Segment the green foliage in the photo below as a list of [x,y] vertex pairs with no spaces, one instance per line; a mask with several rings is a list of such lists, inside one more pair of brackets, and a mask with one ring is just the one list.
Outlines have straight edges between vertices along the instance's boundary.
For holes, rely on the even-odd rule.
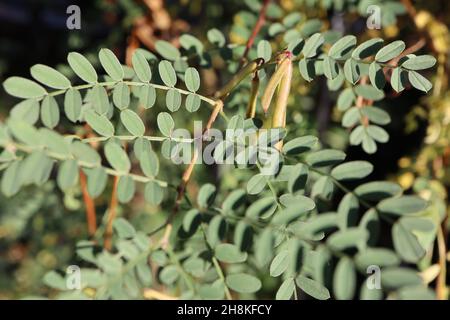
[[[109,175],[117,178],[117,200],[124,205],[139,197],[153,210],[176,208],[176,216],[170,216],[167,222],[147,234],[121,216],[115,219],[112,251],[101,249],[97,243],[83,241],[77,245],[77,255],[82,261],[82,290],[74,294],[66,290],[64,277],[53,270],[43,278],[45,284],[61,292],[59,297],[109,299],[142,298],[155,281],[185,298],[230,298],[232,294],[245,298],[255,298],[266,286],[266,277],[276,277],[275,299],[297,298],[299,294],[321,300],[410,296],[409,287],[416,286],[418,294],[428,292],[416,270],[404,268],[401,264],[419,264],[429,250],[425,238],[435,238],[436,222],[420,216],[427,208],[428,202],[417,195],[404,195],[401,186],[389,181],[370,181],[374,167],[370,162],[361,160],[346,161],[346,153],[336,148],[322,146],[314,135],[296,133],[296,124],[288,116],[288,126],[263,145],[255,145],[240,136],[228,137],[214,148],[214,160],[225,158],[227,149],[240,145],[243,153],[272,152],[278,156],[270,165],[270,174],[262,171],[267,162],[238,163],[239,154],[226,169],[244,172],[231,178],[231,187],[207,183],[199,186],[196,201],[185,193],[184,176],[180,187],[176,187],[180,179],[169,174],[175,165],[170,161],[181,147],[194,143],[193,139],[175,136],[178,114],[197,116],[208,106],[215,109],[223,102],[237,105],[247,102],[250,74],[265,74],[262,86],[269,87],[274,62],[286,55],[278,43],[268,41],[276,35],[282,35],[289,49],[289,62],[298,65],[297,80],[309,82],[324,74],[329,91],[337,91],[337,110],[342,113],[342,126],[349,129],[350,145],[361,145],[366,153],[377,152],[377,143],[387,143],[390,135],[381,126],[390,124],[390,114],[376,105],[357,105],[358,96],[375,103],[385,99],[383,68],[392,69],[390,84],[399,93],[409,84],[425,93],[431,89],[431,83],[417,72],[434,66],[436,59],[427,55],[407,55],[395,66],[388,63],[404,52],[406,44],[400,40],[385,44],[382,39],[371,39],[358,44],[357,38],[351,34],[332,41],[321,29],[321,21],[309,20],[298,31],[295,27],[303,17],[291,13],[268,27],[267,39],[260,40],[250,54],[263,59],[251,72],[238,73],[234,49],[218,28],[207,31],[209,45],[190,35],[182,35],[179,48],[164,40],[155,41],[155,51],[163,59],[154,62],[141,48],[132,55],[132,68],[122,66],[111,50],[102,48],[97,56],[105,74],[100,76],[89,60],[81,54],[73,52],[67,56],[68,65],[83,84],[73,85],[66,76],[53,68],[39,64],[31,67],[31,75],[38,82],[18,77],[7,78],[3,85],[6,93],[25,100],[14,108],[9,119],[0,125],[0,145],[3,149],[1,191],[10,198],[28,185],[42,186],[56,172],[57,185],[66,195],[78,186],[80,171],[87,176],[87,191],[94,199],[111,192],[108,188]],[[222,96],[204,96],[199,68],[209,66],[204,57],[208,46],[229,63],[231,89]],[[228,129],[254,128],[260,138],[270,134],[261,130],[265,115],[244,119],[239,112],[230,119],[223,113],[231,108],[217,111]],[[369,281],[368,266],[380,266],[382,275],[382,289],[373,293],[364,285]],[[378,238],[382,219],[391,232],[391,246],[379,245]],[[154,240],[160,229],[173,222],[173,231],[163,244]],[[62,121],[62,114],[69,120],[74,133],[57,133]],[[79,130],[86,123],[94,131],[94,135],[84,137]],[[283,15],[275,4],[268,14],[276,18]],[[275,85],[263,104],[269,108],[275,92]],[[346,6],[355,7],[354,1],[342,1]],[[190,65],[192,50],[198,61]],[[390,0],[382,6],[395,6]],[[367,78],[368,82],[360,83],[361,78]]]

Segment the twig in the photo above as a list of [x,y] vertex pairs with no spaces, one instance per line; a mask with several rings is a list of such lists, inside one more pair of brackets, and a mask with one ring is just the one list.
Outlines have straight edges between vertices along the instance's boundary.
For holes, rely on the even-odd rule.
[[222,282],[224,287],[224,292],[227,299],[228,300],[233,300],[232,297],[231,293],[226,283],[226,279],[219,262],[217,259],[214,255],[214,251],[207,239],[207,238],[203,222],[201,225],[202,234],[207,247],[211,254],[212,258],[211,257],[214,266],[218,275]]
[[184,280],[186,284],[189,288],[195,295],[196,292],[196,288],[193,281],[192,277],[184,270],[180,262],[180,261],[174,252],[171,246],[168,246],[166,250],[172,263],[176,268]]
[[259,13],[258,19],[246,44],[245,49],[245,50],[241,59],[240,65],[242,66],[245,62],[248,54],[254,42],[256,37],[260,31],[260,30],[264,24],[266,19],[266,14],[267,8],[270,2],[270,0],[264,0]]
[[[183,173],[181,182],[178,188],[177,197],[172,212],[168,218],[166,224],[165,231],[160,243],[161,247],[165,249],[168,245],[171,232],[173,227],[172,224],[173,219],[177,213],[185,192],[186,186],[189,181],[193,171],[195,163],[196,163],[199,155],[196,147],[193,156],[190,163]],[[211,128],[213,124],[216,120],[223,107],[223,102],[220,100],[218,100],[209,118],[206,126],[203,131],[203,134]]]
[[107,224],[105,233],[104,238],[104,248],[109,251],[112,249],[112,240],[113,228],[113,224],[116,214],[117,206],[118,202],[117,195],[117,189],[119,178],[120,177],[116,176],[114,178],[113,188],[111,197],[110,206],[108,210]]
[[[358,96],[356,102],[356,106],[358,109],[362,109],[363,107],[372,104],[368,101],[366,102],[363,96]],[[361,115],[360,120],[361,124],[365,127],[369,126],[369,121],[368,117],[362,114]],[[361,78],[360,83],[362,85],[367,84],[368,80],[368,76],[365,76]]]
[[402,58],[408,55],[416,52],[423,48],[426,44],[426,40],[424,38],[420,38],[416,43],[409,47],[405,50],[397,57],[391,60],[390,63],[392,63],[394,65],[398,65],[398,61]]
[[217,259],[213,256],[212,255],[212,260],[217,273],[222,282],[223,282],[225,295],[228,301],[229,300],[233,300],[232,297],[231,293],[229,289],[226,284],[225,276],[223,272]]
[[81,169],[79,173],[80,179],[80,185],[82,192],[83,196],[83,200],[86,208],[86,213],[88,232],[90,236],[94,236],[95,233],[97,229],[96,218],[96,212],[95,205],[93,200],[89,194],[87,188],[86,176],[82,170]]
[[418,51],[426,45],[426,41],[425,38],[420,38],[416,43],[411,46],[407,48],[397,57],[393,59],[388,62],[389,67],[385,67],[383,70],[385,76],[390,83],[390,75],[388,75],[388,72],[394,68],[398,66],[398,63],[400,59],[410,54],[414,53]]
[[401,0],[411,18],[414,20],[414,19],[416,15],[416,10],[410,0]]

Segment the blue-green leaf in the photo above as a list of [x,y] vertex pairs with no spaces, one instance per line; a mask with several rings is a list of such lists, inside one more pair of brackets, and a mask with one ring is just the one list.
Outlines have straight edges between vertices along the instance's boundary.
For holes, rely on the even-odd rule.
[[35,64],[30,70],[33,77],[38,81],[49,87],[57,89],[65,89],[70,88],[71,84],[68,78],[55,69],[45,65],[41,64]]
[[114,135],[114,127],[111,122],[107,119],[105,115],[99,115],[93,111],[91,110],[90,110],[85,113],[85,119],[86,121],[92,128],[95,131],[99,134],[106,137],[110,137]]
[[177,80],[175,71],[172,65],[169,61],[165,60],[164,60],[159,63],[158,68],[160,75],[161,78],[165,85],[169,86],[170,87],[174,87],[176,83]]
[[132,60],[132,64],[136,74],[140,81],[144,82],[148,82],[151,80],[152,74],[149,64],[147,60],[142,52],[138,50],[137,50],[133,53]]
[[123,148],[117,143],[110,141],[105,145],[104,149],[106,158],[112,167],[116,170],[122,173],[129,173],[131,166],[130,161],[127,154]]
[[3,86],[6,92],[11,95],[20,98],[28,99],[31,98],[39,98],[43,97],[47,93],[45,89],[34,81],[25,78],[19,77],[14,77],[16,76],[7,78],[4,82]]
[[144,124],[138,114],[137,114],[133,111],[128,109],[121,111],[120,116],[121,122],[130,133],[135,136],[143,136],[145,132],[145,128]]
[[98,78],[97,74],[91,63],[82,55],[76,52],[72,52],[68,54],[67,60],[70,66],[77,76],[87,83],[96,83]]
[[118,81],[122,80],[124,76],[124,71],[119,61],[115,55],[111,50],[104,48],[100,50],[99,55],[99,59],[102,66],[107,73],[113,80]]
[[188,90],[192,92],[196,92],[199,89],[200,85],[200,77],[198,72],[195,68],[189,67],[191,68],[186,69],[185,74],[185,83]]

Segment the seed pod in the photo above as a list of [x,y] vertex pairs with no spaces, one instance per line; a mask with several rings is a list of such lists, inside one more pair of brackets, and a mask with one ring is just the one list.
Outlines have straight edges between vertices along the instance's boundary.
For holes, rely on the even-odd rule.
[[249,75],[255,72],[258,68],[264,61],[261,57],[250,62],[241,69],[240,69],[238,73],[233,76],[231,80],[215,93],[214,97],[219,99],[223,98],[229,94],[239,83]]
[[[285,128],[286,122],[287,104],[290,92],[292,76],[293,67],[290,58],[288,58],[288,65],[279,85],[275,107],[274,111],[272,115],[272,128]],[[281,140],[275,146],[276,149],[281,150],[283,144]]]
[[266,115],[269,108],[276,88],[280,82],[289,65],[291,65],[291,58],[287,57],[280,61],[277,69],[274,73],[270,79],[265,90],[261,99],[261,102],[263,110]]
[[290,91],[292,76],[292,64],[289,58],[289,63],[283,76],[280,82],[275,106],[274,111],[272,115],[272,128],[281,127],[285,128],[286,122],[286,115],[287,103]]
[[255,74],[252,80],[251,92],[250,97],[247,108],[246,117],[249,118],[254,118],[256,113],[257,96],[259,88],[259,79],[258,74],[256,71]]

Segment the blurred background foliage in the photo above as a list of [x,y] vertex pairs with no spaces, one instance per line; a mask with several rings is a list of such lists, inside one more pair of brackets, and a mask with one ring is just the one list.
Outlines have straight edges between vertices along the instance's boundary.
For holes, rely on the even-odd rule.
[[[388,90],[381,106],[390,113],[392,121],[386,128],[391,138],[389,142],[380,146],[375,154],[368,155],[358,147],[348,145],[348,132],[339,125],[343,114],[335,109],[336,94],[328,90],[322,79],[310,85],[300,78],[295,81],[294,88],[302,95],[298,103],[301,107],[292,112],[292,119],[298,125],[293,134],[318,134],[323,145],[345,150],[350,159],[366,159],[375,165],[374,178],[395,180],[406,190],[413,190],[432,203],[428,210],[431,217],[444,217],[449,214],[448,195],[450,188],[450,92],[448,88],[450,3],[446,0],[424,1],[398,1],[373,1],[382,3],[382,29],[368,30],[361,6],[371,2],[352,0],[279,0],[267,15],[270,22],[281,21],[288,13],[299,12],[307,17],[309,25],[300,27],[356,34],[361,41],[371,37],[404,40],[409,47],[421,41],[428,52],[433,52],[438,62],[433,91],[427,97],[416,90],[407,90],[400,94]],[[41,63],[53,66],[70,77],[70,70],[65,64],[67,53],[71,51],[82,52],[95,62],[99,47],[110,47],[124,63],[130,64],[132,50],[141,47],[153,51],[155,40],[164,39],[179,47],[179,36],[187,32],[196,35],[201,40],[206,39],[205,31],[213,27],[220,29],[241,52],[256,21],[260,2],[255,0],[223,0],[219,1],[199,0],[95,0],[85,1],[63,0],[1,0],[0,5],[0,82],[12,75],[28,77],[30,65]],[[48,289],[41,283],[44,273],[78,262],[73,250],[75,242],[87,238],[85,215],[80,189],[64,195],[51,180],[41,188],[29,188],[8,200],[0,194],[0,299],[18,298],[28,295],[48,295]],[[147,207],[142,199],[137,198],[119,212],[143,231],[150,231],[164,220],[166,213]],[[207,93],[213,92],[223,81],[215,70],[223,68],[220,61],[211,60],[212,68],[203,70],[204,87]],[[72,4],[80,5],[82,21],[81,30],[68,30],[66,26],[66,8]],[[15,102],[1,90],[0,95],[0,119],[5,119]],[[203,182],[210,182],[214,167],[198,172],[198,179],[189,186],[193,193]],[[432,253],[422,263],[421,269],[431,273],[437,260]],[[235,175],[225,175],[221,183],[224,188],[233,188],[239,183]],[[105,213],[109,199],[100,197],[96,201],[98,214]],[[230,98],[227,108],[241,108],[245,96],[241,95],[235,99]],[[449,226],[445,218],[444,226],[438,238],[442,236],[444,249]],[[237,67],[237,63],[226,66],[231,70]],[[274,41],[284,41],[274,36]]]

